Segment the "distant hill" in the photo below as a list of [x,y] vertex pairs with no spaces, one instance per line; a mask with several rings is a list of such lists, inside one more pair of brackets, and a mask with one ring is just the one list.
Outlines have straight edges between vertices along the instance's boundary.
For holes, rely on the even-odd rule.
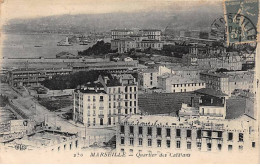
[[26,19],[14,19],[9,21],[8,24],[3,27],[4,31],[12,33],[12,32],[19,33],[47,32],[56,33],[77,33],[100,32],[109,31],[115,28],[156,28],[164,30],[166,27],[178,30],[181,29],[202,29],[210,26],[214,19],[224,14],[221,6],[211,5],[212,6],[206,5],[208,6],[201,6],[187,10],[176,10],[154,11],[150,11],[131,13],[126,13],[122,12],[118,13],[98,14],[89,14],[67,15],[61,15],[44,17],[40,18]]

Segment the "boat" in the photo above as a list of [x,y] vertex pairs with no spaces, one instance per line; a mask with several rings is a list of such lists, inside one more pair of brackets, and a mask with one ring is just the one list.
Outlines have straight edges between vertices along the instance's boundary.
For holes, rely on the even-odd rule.
[[69,38],[67,36],[64,42],[63,40],[59,42],[58,42],[57,46],[71,46],[73,45],[69,42]]

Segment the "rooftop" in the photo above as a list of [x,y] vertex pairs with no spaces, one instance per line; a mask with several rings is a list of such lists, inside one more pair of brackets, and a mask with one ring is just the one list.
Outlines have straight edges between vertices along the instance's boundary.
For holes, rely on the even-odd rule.
[[195,94],[190,92],[184,92],[180,93],[150,93],[140,94],[138,98],[139,109],[144,113],[151,114],[168,114],[170,113],[177,116],[177,112],[181,109],[182,103],[187,103],[185,104],[191,105],[191,97],[194,97],[194,107],[198,107],[199,105],[199,101],[200,95]]
[[227,104],[226,102],[227,108],[226,115],[226,119],[235,119],[240,117],[244,115],[246,115],[250,117],[255,119],[256,117],[256,115],[254,111],[254,101],[252,99],[248,98],[236,97],[238,98],[233,98],[227,99]]
[[29,149],[35,149],[45,147],[49,147],[66,141],[71,140],[77,137],[77,136],[78,135],[64,132],[45,130],[43,130],[32,135],[24,137],[21,139],[16,139],[12,142],[9,144],[23,144],[29,147],[31,148]]
[[217,97],[221,97],[228,96],[228,95],[220,91],[215,90],[210,88],[204,88],[196,90],[193,92],[204,95],[208,95]]
[[243,126],[243,122],[239,122],[236,120],[224,120],[210,119],[212,120],[197,118],[182,118],[170,116],[154,115],[132,115],[122,120],[121,125],[128,124],[132,125],[147,126],[169,127],[192,128],[200,128],[206,130],[213,130],[211,129],[220,130],[247,130],[248,126]]
[[228,78],[228,75],[223,73],[219,73],[207,72],[202,72],[199,74],[202,74],[212,76],[223,78]]
[[126,29],[114,29],[110,31],[120,31],[125,32],[132,31],[134,30]]
[[142,31],[162,31],[158,29],[141,29],[143,30],[139,30]]

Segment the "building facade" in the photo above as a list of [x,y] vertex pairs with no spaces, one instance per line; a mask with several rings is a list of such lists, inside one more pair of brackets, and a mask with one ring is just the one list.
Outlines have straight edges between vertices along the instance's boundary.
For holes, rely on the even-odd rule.
[[8,72],[8,76],[7,79],[9,84],[13,86],[33,85],[38,85],[40,82],[46,80],[44,79],[52,78],[52,76],[57,75],[67,75],[72,73],[72,69],[70,68],[60,68],[58,69],[53,68],[49,69],[19,69],[11,71]]
[[185,78],[181,76],[170,74],[165,74],[163,75],[158,77],[158,87],[164,90],[169,93],[185,92],[189,92],[197,90],[206,87],[206,85],[204,81],[199,79],[190,79],[187,77]]
[[113,39],[117,39],[124,38],[133,34],[135,32],[133,30],[127,29],[113,29],[115,30],[111,30],[111,38]]
[[138,112],[138,93],[137,84],[134,78],[129,76],[130,74],[126,76],[122,75],[112,76],[99,76],[98,81],[94,84],[90,84],[79,90],[75,90],[74,95],[74,107],[73,120],[89,127],[108,126],[115,126],[117,122],[120,122],[123,117],[130,115],[137,114]]
[[155,29],[143,29],[138,32],[144,36],[147,36],[149,40],[159,40],[159,41],[161,40],[161,36],[162,34],[161,30]]
[[255,121],[250,118],[245,116],[244,121],[240,119],[236,121],[241,121],[238,126],[233,126],[238,124],[235,120],[208,120],[180,118],[168,116],[159,116],[153,115],[141,116],[135,115],[137,116],[128,117],[117,126],[116,144],[117,151],[125,152],[129,155],[139,153],[148,153],[160,151],[170,151],[172,150],[186,152],[231,152],[245,152],[258,149],[257,146],[257,135],[253,132],[257,130],[254,125]]

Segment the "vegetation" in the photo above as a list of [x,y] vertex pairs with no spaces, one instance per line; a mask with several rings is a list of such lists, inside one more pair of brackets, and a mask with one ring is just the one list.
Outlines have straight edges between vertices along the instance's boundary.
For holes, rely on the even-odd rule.
[[71,106],[73,105],[73,101],[71,96],[63,96],[61,97],[45,98],[40,98],[38,102],[43,106],[49,110],[51,111],[62,112],[58,110],[66,107]]
[[67,75],[57,75],[52,77],[52,79],[48,79],[42,82],[43,85],[49,89],[54,90],[75,89],[79,85],[83,85],[89,82],[97,80],[99,75],[101,74],[103,75],[107,74],[106,72],[94,71],[81,71],[79,72]]
[[189,47],[186,45],[164,45],[162,50],[164,54],[165,55],[167,56],[180,58],[184,55],[182,54],[186,54],[189,53]]
[[111,45],[110,43],[106,43],[103,41],[98,41],[96,44],[89,48],[81,52],[82,51],[78,52],[78,55],[86,56],[97,55],[102,55],[115,52],[116,51],[112,51],[111,49]]

